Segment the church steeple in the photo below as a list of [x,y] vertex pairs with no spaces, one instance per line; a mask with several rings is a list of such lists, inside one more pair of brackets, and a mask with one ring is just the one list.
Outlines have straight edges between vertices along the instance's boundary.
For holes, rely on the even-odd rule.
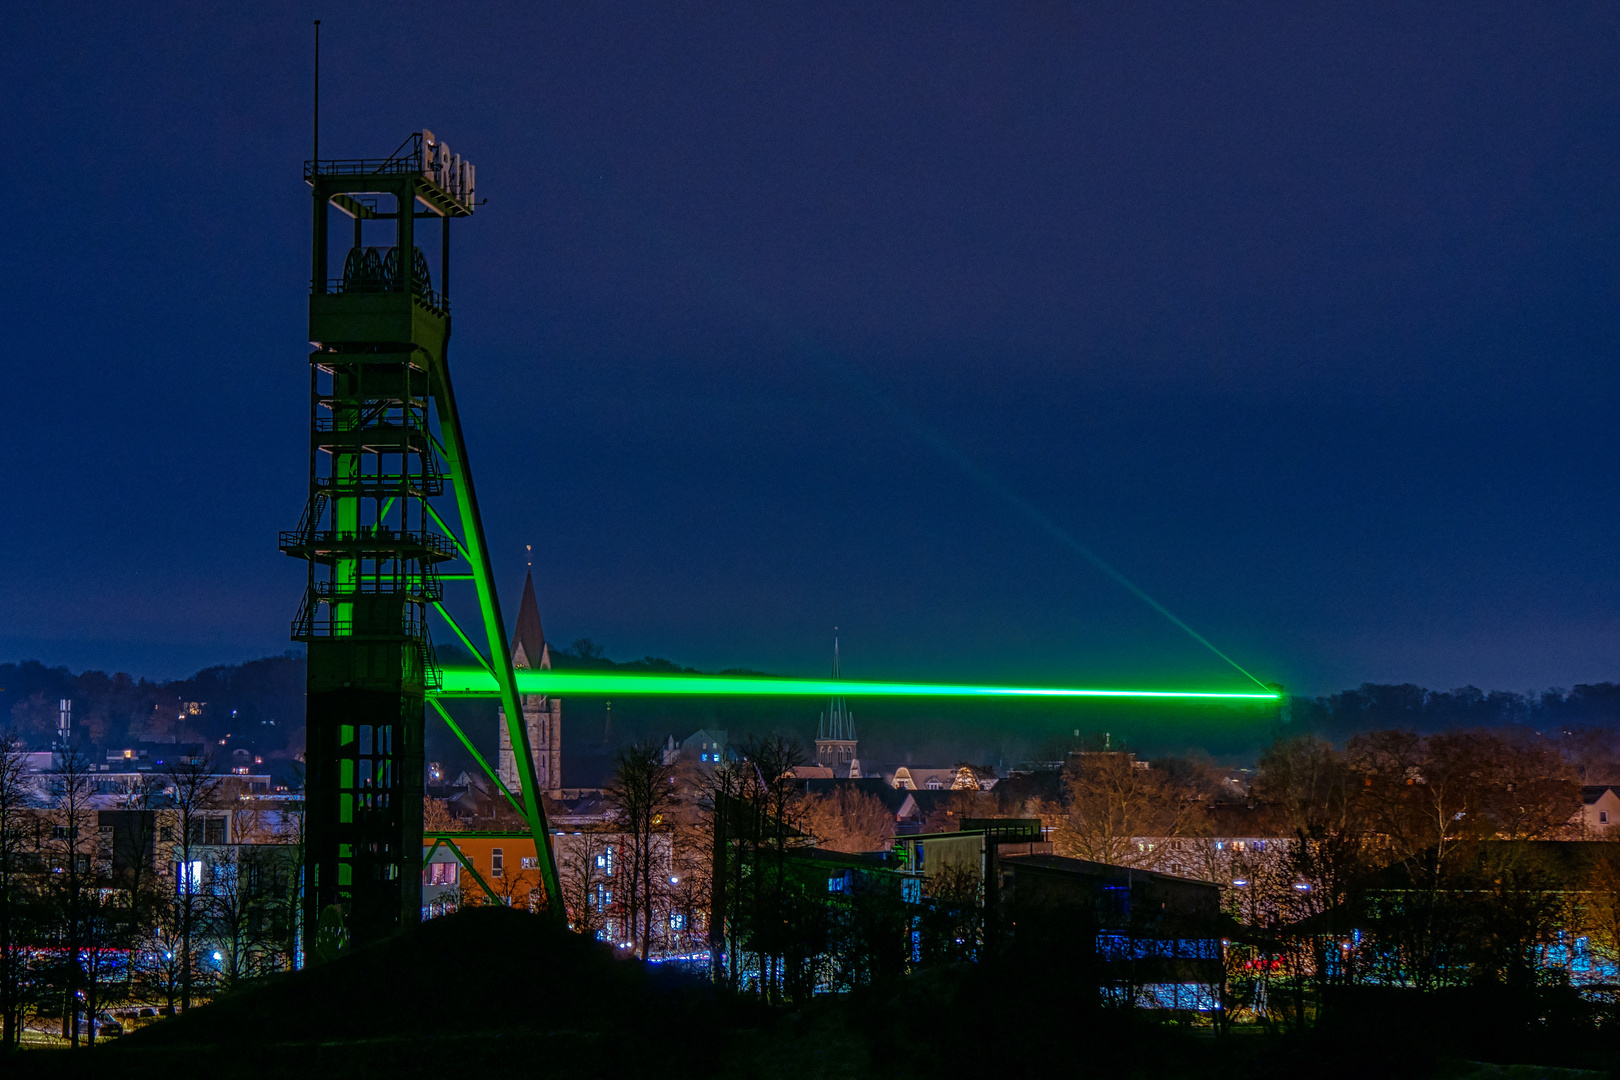
[[[561,791],[561,700],[543,693],[521,695],[523,718],[534,759],[536,778],[544,791],[556,795]],[[542,625],[530,568],[526,576],[510,649],[515,668],[549,670],[552,664]],[[498,708],[498,771],[503,783],[514,792],[521,792],[512,742],[503,707]]]
[[[832,768],[837,776],[850,776],[851,765],[857,758],[857,739],[853,717],[841,696],[835,696],[830,700],[828,709],[821,717],[816,741],[817,763]],[[841,679],[839,647],[838,639],[835,635],[832,679]]]
[[530,570],[526,576],[515,626],[515,631],[511,646],[515,667],[547,670],[551,668],[548,646],[545,639]]

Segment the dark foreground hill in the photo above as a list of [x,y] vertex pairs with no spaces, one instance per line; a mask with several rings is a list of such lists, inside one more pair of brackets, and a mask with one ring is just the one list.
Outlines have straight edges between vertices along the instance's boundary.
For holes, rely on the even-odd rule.
[[[1469,1077],[1483,1075],[1457,1059],[1484,1055],[1491,1040],[1464,1028],[1490,1022],[1499,1010],[1471,1006],[1447,1018],[1418,1016],[1405,1000],[1349,1011],[1307,1036],[1215,1035],[1178,1026],[1166,1015],[1097,1007],[1098,993],[1052,953],[989,965],[930,968],[879,990],[823,997],[798,1010],[775,1009],[723,993],[687,975],[616,958],[606,946],[556,929],[537,917],[503,908],[472,908],[301,972],[261,980],[204,1007],[87,1050],[25,1052],[0,1063],[4,1077],[105,1077],[120,1080],[215,1078],[526,1077],[792,1078],[929,1077],[956,1075],[1244,1078]],[[1558,1060],[1590,1066],[1608,1056],[1557,1039],[1495,1060]],[[1463,1035],[1446,1046],[1424,1033],[1449,1029]]]
[[128,1078],[219,1077],[396,1077],[467,1075],[466,1068],[516,1070],[515,1075],[597,1075],[607,1068],[655,1063],[660,1076],[709,1076],[717,1028],[735,1032],[757,1027],[770,1016],[747,1002],[722,998],[703,982],[676,972],[615,959],[605,945],[556,929],[540,918],[502,908],[472,908],[300,972],[269,977],[173,1020],[166,1020],[87,1052],[27,1052],[23,1076],[81,1075],[87,1066],[98,1075]]

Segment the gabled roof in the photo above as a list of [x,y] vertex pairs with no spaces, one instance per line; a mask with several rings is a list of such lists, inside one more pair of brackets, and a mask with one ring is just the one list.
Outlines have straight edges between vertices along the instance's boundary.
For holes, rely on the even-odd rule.
[[[701,744],[714,743],[713,749],[724,749],[728,741],[728,731],[723,729],[701,729],[682,741],[681,746],[683,750],[690,750],[699,749]],[[701,748],[706,749],[711,748],[703,745]]]
[[1613,789],[1611,785],[1590,785],[1582,787],[1581,791],[1583,803],[1590,805],[1598,801],[1607,792]]
[[897,812],[897,816],[904,818],[926,819],[930,815],[949,806],[953,798],[963,793],[943,787],[943,789],[896,789],[904,794],[904,798]]
[[511,648],[515,666],[521,668],[549,670],[551,663],[535,596],[531,570],[526,575]]
[[[959,774],[957,767],[939,768],[904,765],[896,767],[892,775],[895,786],[905,786],[909,783],[911,790],[949,790]],[[929,788],[930,782],[938,783],[938,787]]]

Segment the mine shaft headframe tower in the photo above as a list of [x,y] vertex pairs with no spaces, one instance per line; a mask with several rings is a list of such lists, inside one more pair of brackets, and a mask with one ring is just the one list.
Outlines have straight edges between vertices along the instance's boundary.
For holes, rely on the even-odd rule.
[[[439,683],[427,621],[429,609],[439,612],[500,685],[526,792],[539,793],[447,363],[451,220],[472,214],[476,198],[475,171],[428,131],[414,133],[389,158],[309,160],[303,169],[314,203],[309,331],[311,388],[309,497],[297,530],[281,534],[281,550],[308,562],[308,583],[291,635],[308,646],[304,924],[306,955],[314,955],[322,931],[363,943],[421,918],[424,705]],[[539,795],[515,803],[533,832],[550,912],[561,913],[555,867]],[[471,581],[476,588],[488,659],[444,608],[446,581]],[[330,227],[336,210],[352,220],[352,240],[333,278]],[[418,239],[429,240],[437,219],[438,292]],[[367,246],[366,226],[385,232],[389,245]],[[454,510],[442,514],[433,502],[453,492]],[[464,562],[468,571],[442,574],[440,566]]]

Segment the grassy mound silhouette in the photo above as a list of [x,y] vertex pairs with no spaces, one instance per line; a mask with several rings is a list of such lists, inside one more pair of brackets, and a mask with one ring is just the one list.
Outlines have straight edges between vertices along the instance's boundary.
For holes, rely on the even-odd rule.
[[852,993],[820,996],[796,1008],[768,1007],[678,972],[617,958],[610,948],[508,908],[480,907],[426,923],[323,964],[258,981],[188,1013],[79,1052],[29,1051],[0,1061],[0,1076],[22,1078],[96,1075],[131,1080],[191,1078],[458,1077],[489,1069],[499,1076],[719,1077],[723,1080],[780,1076],[803,1080],[938,1078],[972,1063],[1008,1076],[1107,1076],[1113,1080],[1206,1077],[1216,1080],[1352,1080],[1472,1076],[1458,1058],[1588,1064],[1614,1048],[1571,1038],[1522,1044],[1483,1037],[1479,1025],[1504,1023],[1501,1009],[1470,998],[1442,1024],[1427,1024],[1408,997],[1339,1003],[1310,1031],[1221,1037],[1207,1028],[1192,1031],[1167,1014],[1106,1007],[1080,967],[1053,956],[1009,956],[988,964],[939,966]]
[[83,1052],[30,1053],[15,1061],[26,1076],[76,1076],[87,1067],[125,1078],[192,1076],[217,1072],[222,1076],[425,1076],[473,1067],[520,1068],[525,1072],[656,1067],[662,1076],[710,1075],[716,1030],[761,1022],[764,1014],[745,1003],[717,995],[706,983],[680,973],[615,958],[608,946],[559,929],[541,918],[504,908],[481,907],[433,920],[323,964],[257,981],[204,1006]]

